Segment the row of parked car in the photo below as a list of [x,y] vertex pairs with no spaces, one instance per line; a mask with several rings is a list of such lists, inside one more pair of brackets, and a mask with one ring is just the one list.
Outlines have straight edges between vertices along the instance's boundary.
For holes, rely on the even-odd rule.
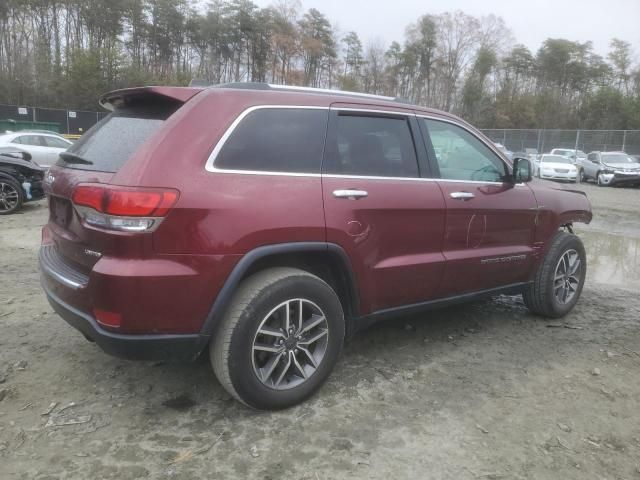
[[504,153],[511,158],[521,156],[529,159],[532,163],[534,170],[534,175],[543,179],[574,182],[583,182],[592,181],[601,186],[623,185],[630,186],[640,186],[640,156],[634,156],[621,151],[608,151],[604,152],[596,151],[587,154],[580,150],[560,148],[554,148],[548,154],[526,153],[512,153],[499,144],[495,144],[499,148],[503,149]]
[[42,184],[46,170],[57,161],[59,154],[71,146],[72,142],[53,132],[42,130],[25,130],[17,132],[7,132],[0,135],[0,215],[9,214],[19,210],[25,202],[38,200],[44,197]]

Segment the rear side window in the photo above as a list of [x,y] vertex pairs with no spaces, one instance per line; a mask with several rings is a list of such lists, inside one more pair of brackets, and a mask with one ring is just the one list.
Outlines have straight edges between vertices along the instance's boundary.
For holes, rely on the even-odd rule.
[[335,134],[331,144],[327,145],[324,173],[363,176],[400,177],[419,177],[418,164],[412,136],[407,117],[371,116],[356,114],[341,114],[336,117],[336,125]]
[[46,146],[46,145],[42,136],[34,135],[24,135],[17,138],[16,140],[20,140],[16,143],[20,143],[24,145],[35,146]]
[[110,172],[117,172],[144,142],[161,127],[166,119],[178,108],[174,103],[165,105],[142,104],[119,109],[107,116],[89,130],[67,150],[93,163],[90,164],[68,163],[61,159],[57,161],[58,165],[77,169]]
[[320,172],[328,114],[328,110],[322,109],[292,108],[265,108],[250,112],[236,127],[226,141],[215,159],[215,167],[224,169],[275,172],[306,173],[316,173]]

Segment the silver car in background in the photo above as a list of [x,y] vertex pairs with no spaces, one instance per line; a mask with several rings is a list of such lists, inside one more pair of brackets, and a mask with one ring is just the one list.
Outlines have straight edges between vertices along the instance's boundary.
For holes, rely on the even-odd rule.
[[599,186],[624,185],[640,185],[640,162],[635,158],[623,152],[592,152],[588,154],[587,159],[580,162],[582,181],[592,180],[596,181]]
[[59,154],[69,148],[73,143],[56,133],[36,130],[24,130],[16,132],[8,132],[0,135],[0,146],[5,147],[14,147],[27,152],[31,155],[32,161],[43,167],[49,167],[57,161]]

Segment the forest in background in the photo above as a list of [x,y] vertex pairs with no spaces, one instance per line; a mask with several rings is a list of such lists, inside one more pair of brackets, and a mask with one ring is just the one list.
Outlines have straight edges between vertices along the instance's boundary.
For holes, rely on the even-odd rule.
[[491,15],[478,18],[459,11],[435,15],[425,14],[406,28],[404,38],[386,45],[380,38],[363,42],[356,31],[339,31],[328,17],[316,9],[303,10],[299,0],[276,0],[269,8],[260,8],[249,0],[1,0],[0,5],[0,103],[95,110],[100,94],[118,88],[155,84],[187,85],[194,77],[214,84],[239,81],[265,82],[349,90],[406,98],[414,103],[453,112],[482,128],[640,129],[640,67],[631,44],[613,37],[606,56],[596,54],[590,42],[582,43],[560,38],[548,38],[535,53],[519,43],[502,18]]

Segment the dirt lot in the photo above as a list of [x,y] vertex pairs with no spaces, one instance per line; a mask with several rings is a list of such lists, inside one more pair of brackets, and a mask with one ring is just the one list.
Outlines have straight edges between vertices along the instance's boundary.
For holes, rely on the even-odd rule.
[[579,304],[563,322],[550,322],[530,315],[518,297],[506,297],[381,324],[364,333],[349,344],[334,374],[318,395],[299,407],[276,413],[254,412],[231,400],[216,381],[207,364],[181,365],[125,362],[106,355],[52,313],[39,287],[36,253],[47,212],[43,202],[26,206],[21,214],[0,218],[0,479],[258,478],[263,479],[407,478],[452,479],[482,478],[639,479],[640,471],[640,189],[604,189],[585,184],[595,209],[594,223],[578,228],[586,243],[590,262],[587,283]]

